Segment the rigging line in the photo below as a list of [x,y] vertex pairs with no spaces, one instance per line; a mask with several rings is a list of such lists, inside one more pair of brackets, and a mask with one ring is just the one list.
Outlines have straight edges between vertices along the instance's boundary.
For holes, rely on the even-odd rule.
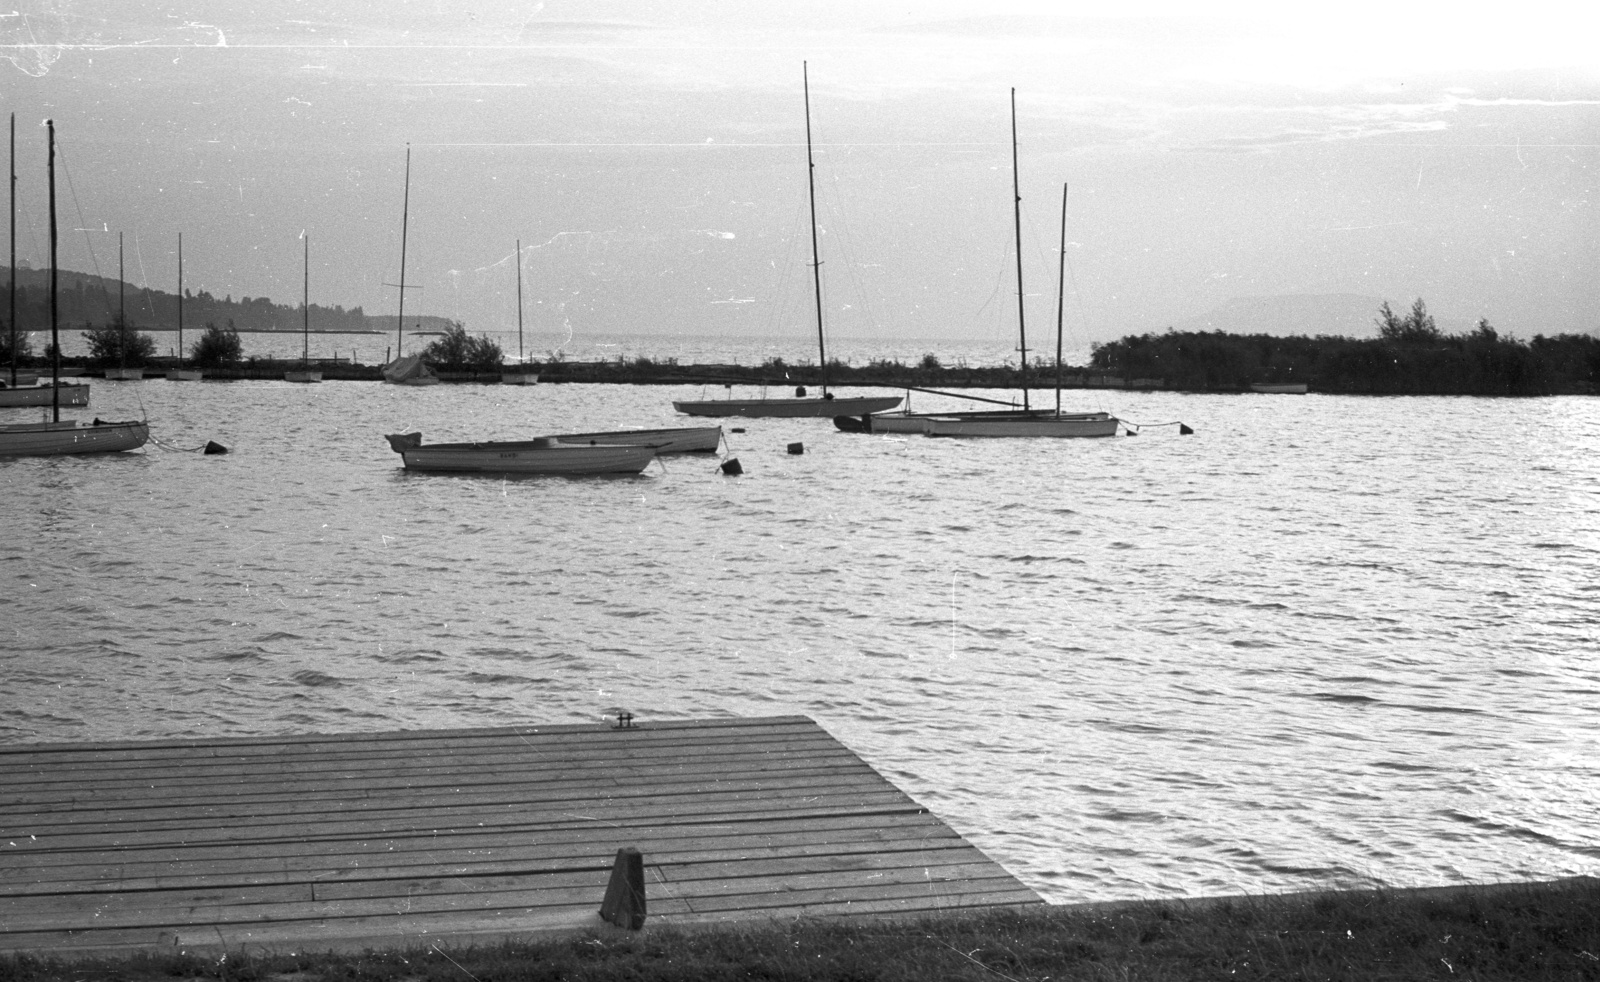
[[[79,221],[79,228],[83,231],[90,258],[96,277],[100,279],[102,292],[105,293],[104,279],[101,275],[93,245],[89,232],[88,224],[83,214],[80,202],[76,194],[75,187],[63,148],[58,141],[57,146],[57,157],[63,170],[76,213]],[[109,307],[109,294],[104,297]]]
[[155,316],[153,299],[150,295],[150,290],[148,284],[148,277],[144,267],[138,232],[135,231],[135,242],[136,260],[139,267],[141,293],[144,299],[146,314],[151,324],[155,324]]
[[875,330],[882,328],[882,323],[875,315],[870,297],[860,274],[861,265],[856,259],[852,249],[853,231],[847,216],[847,210],[843,204],[844,198],[840,191],[839,176],[835,173],[830,183],[824,187],[833,193],[835,217],[840,231],[838,237],[837,248],[846,267],[846,274],[855,291],[857,302],[868,327]]

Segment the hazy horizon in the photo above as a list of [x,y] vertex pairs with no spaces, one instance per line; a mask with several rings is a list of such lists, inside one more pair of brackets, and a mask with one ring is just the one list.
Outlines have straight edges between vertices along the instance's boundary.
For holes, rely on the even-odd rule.
[[1015,86],[1029,331],[1054,331],[1063,183],[1067,194],[1067,331],[1085,343],[1182,324],[1241,298],[1349,294],[1405,305],[1420,296],[1443,323],[1489,322],[1520,338],[1600,328],[1594,189],[1600,131],[1600,69],[1585,48],[1600,15],[1532,3],[1509,24],[1438,4],[1375,4],[1290,12],[1254,3],[1062,7],[1035,3],[819,4],[772,10],[712,0],[661,8],[634,1],[506,4],[489,11],[360,2],[326,7],[288,0],[135,10],[100,1],[0,15],[4,110],[17,112],[18,259],[47,263],[43,117],[56,120],[61,265],[115,278],[118,231],[126,234],[127,280],[172,292],[181,232],[186,288],[297,304],[309,235],[311,302],[381,313],[396,309],[407,146],[411,154],[405,282],[407,312],[463,320],[471,331],[516,330],[516,242],[521,239],[523,315],[529,331],[628,334],[814,335],[802,61],[808,63],[824,305],[830,336],[1005,338],[1016,331],[1009,91]]

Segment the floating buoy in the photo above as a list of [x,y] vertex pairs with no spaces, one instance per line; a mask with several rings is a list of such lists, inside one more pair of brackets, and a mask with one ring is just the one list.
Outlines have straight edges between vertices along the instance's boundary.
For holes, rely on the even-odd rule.
[[229,453],[228,448],[213,441],[208,441],[204,448],[203,455],[220,455]]
[[799,442],[787,444],[787,452],[791,455],[800,455],[804,453],[803,443]]
[[1191,435],[1195,432],[1193,429],[1185,424],[1179,423],[1179,429],[1180,435]]
[[798,398],[804,398],[807,394],[807,389],[802,385],[796,387],[795,392],[795,396]]
[[742,434],[746,432],[746,427],[733,427],[730,432]]
[[742,468],[737,458],[730,458],[722,463],[720,466],[723,474],[731,476],[742,474]]

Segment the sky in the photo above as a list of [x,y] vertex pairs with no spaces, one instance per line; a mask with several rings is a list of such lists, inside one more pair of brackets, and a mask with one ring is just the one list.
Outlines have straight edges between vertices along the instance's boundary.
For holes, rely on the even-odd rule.
[[395,313],[404,233],[406,311],[461,319],[470,331],[517,329],[519,311],[529,334],[816,335],[807,186],[807,87],[825,324],[830,336],[988,339],[1018,330],[1011,117],[1015,97],[1025,313],[1034,348],[1060,312],[1074,343],[1185,325],[1240,298],[1339,297],[1406,306],[1420,296],[1445,326],[1483,319],[1512,336],[1599,331],[1600,8],[1579,4],[1029,2],[960,0],[751,3],[740,0],[529,2],[28,0],[0,17],[0,111],[16,113],[18,260],[48,264],[44,118],[56,121],[61,266],[116,277],[120,231],[127,281],[174,290],[180,232],[186,289],[298,304],[307,279],[312,303]]

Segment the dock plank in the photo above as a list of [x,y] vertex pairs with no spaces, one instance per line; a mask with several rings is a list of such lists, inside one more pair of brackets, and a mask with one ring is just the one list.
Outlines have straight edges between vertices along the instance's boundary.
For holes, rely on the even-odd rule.
[[1040,903],[1040,898],[806,717],[669,721],[628,729],[599,725],[147,741],[0,747],[0,951],[86,953],[177,944],[338,948],[495,938],[602,928],[597,912],[617,849],[628,845],[644,852],[651,923],[691,924],[740,919],[884,915]]

